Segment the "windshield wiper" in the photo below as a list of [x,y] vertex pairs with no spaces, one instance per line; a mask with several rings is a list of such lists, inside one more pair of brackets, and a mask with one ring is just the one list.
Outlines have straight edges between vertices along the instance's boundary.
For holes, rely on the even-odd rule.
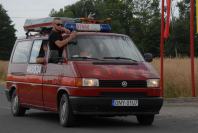
[[128,60],[136,62],[138,62],[138,61],[130,58],[124,57],[105,57],[102,59],[116,59],[120,60],[118,59]]
[[80,57],[70,57],[73,59],[87,59],[100,60],[100,59],[92,57],[82,56],[78,56]]

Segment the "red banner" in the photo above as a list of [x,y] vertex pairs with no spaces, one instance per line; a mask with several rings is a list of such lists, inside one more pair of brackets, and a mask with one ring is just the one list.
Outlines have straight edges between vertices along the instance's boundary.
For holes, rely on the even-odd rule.
[[164,38],[167,39],[169,37],[170,31],[169,32],[170,26],[170,20],[171,6],[171,0],[166,0],[167,4],[167,13],[166,24],[164,34]]

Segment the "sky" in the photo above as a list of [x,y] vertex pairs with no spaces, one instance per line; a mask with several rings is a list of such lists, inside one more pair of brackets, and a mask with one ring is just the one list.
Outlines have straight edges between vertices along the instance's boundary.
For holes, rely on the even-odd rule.
[[[7,12],[13,22],[14,26],[15,24],[15,29],[17,30],[16,35],[17,37],[26,35],[23,29],[23,24],[24,26],[25,19],[30,18],[41,18],[49,16],[50,11],[54,8],[56,10],[60,10],[58,9],[62,8],[67,5],[70,5],[80,0],[0,0],[0,2],[3,6],[6,11],[7,9]],[[178,13],[177,9],[174,8],[177,1],[182,1],[180,0],[172,0],[174,1],[173,5],[173,9],[176,15],[178,14],[177,11]]]
[[50,11],[54,8],[56,10],[60,10],[58,9],[62,8],[67,5],[70,5],[80,0],[0,0],[0,2],[3,6],[6,11],[7,9],[7,12],[13,22],[14,26],[15,24],[15,29],[17,30],[16,35],[17,37],[26,35],[23,29],[23,26],[26,18],[41,18],[49,16]]

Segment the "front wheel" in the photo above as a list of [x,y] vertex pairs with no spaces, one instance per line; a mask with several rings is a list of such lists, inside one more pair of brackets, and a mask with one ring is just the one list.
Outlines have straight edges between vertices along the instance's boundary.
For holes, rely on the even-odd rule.
[[26,111],[26,109],[20,106],[19,98],[16,92],[16,90],[15,90],[12,95],[11,104],[11,111],[14,117],[15,116],[24,116]]
[[136,116],[138,121],[141,125],[152,125],[152,124],[154,120],[154,115],[138,115]]
[[64,127],[69,127],[73,126],[74,122],[74,117],[71,106],[69,102],[69,99],[67,94],[63,94],[60,101],[59,106],[59,116],[60,124]]

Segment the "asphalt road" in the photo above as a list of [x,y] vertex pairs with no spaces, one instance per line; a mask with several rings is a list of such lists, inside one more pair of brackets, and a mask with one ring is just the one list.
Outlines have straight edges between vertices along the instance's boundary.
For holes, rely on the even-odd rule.
[[7,101],[4,95],[0,88],[0,133],[79,133],[121,133],[130,133],[134,132],[143,133],[186,133],[197,133],[198,129],[198,104],[195,103],[191,104],[185,103],[169,104],[165,104],[162,109],[159,115],[157,115],[155,121],[152,126],[139,126],[134,116],[122,117],[105,118],[105,117],[82,118],[78,120],[76,127],[68,128],[64,128],[59,125],[58,115],[53,113],[40,111],[36,110],[29,110],[24,117],[13,117],[10,112],[10,105]]

